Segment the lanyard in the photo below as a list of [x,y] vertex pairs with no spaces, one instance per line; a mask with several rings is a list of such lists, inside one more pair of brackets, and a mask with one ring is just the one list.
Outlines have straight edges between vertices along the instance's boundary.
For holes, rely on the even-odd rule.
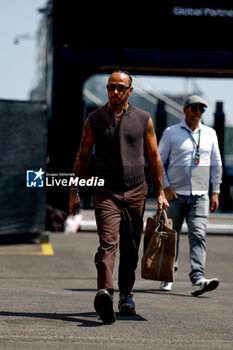
[[200,131],[199,129],[198,142],[196,142],[193,136],[189,130],[185,128],[190,135],[190,136],[194,143],[196,147],[196,151],[195,155],[194,160],[196,164],[199,164],[200,160]]

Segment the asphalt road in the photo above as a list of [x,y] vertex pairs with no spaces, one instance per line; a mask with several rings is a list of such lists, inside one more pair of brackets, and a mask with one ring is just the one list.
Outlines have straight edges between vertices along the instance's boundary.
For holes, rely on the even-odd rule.
[[[113,350],[117,349],[152,350],[221,350],[233,349],[233,236],[208,236],[207,263],[206,270],[208,278],[215,277],[220,278],[220,285],[216,290],[195,298],[190,295],[191,285],[188,278],[189,268],[187,236],[182,236],[180,255],[180,269],[172,292],[159,292],[159,282],[147,281],[140,278],[140,263],[138,269],[138,276],[134,292],[137,315],[133,317],[122,317],[117,313],[117,322],[112,325],[103,325],[93,307],[93,301],[96,291],[96,273],[93,261],[98,242],[96,233],[80,233],[72,235],[51,234],[51,245],[30,244],[10,245],[0,245],[0,298],[1,302],[0,321],[0,349],[34,349],[48,349]],[[114,302],[115,310],[117,311],[118,291],[116,290]],[[114,274],[115,284],[117,290],[117,265]]]

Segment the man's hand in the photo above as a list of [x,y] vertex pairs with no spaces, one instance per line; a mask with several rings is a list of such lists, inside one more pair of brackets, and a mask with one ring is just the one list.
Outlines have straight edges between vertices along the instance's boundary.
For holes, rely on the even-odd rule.
[[[79,149],[77,153],[73,170],[73,172],[76,178],[77,177],[82,178],[85,173],[87,167],[94,141],[93,135],[91,129],[89,118],[87,118],[84,125],[81,142]],[[75,189],[75,188],[70,192],[69,205],[69,213],[74,215],[75,205],[77,209],[81,208],[80,199],[78,193]]]
[[164,208],[164,210],[166,210],[168,210],[166,209],[170,206],[169,205],[165,196],[164,193],[162,193],[157,197],[158,211],[160,214]]
[[74,215],[75,214],[74,209],[75,211],[75,206],[80,209],[81,209],[81,207],[80,198],[78,192],[74,190],[71,190],[70,194],[69,203],[69,213]]
[[164,189],[165,195],[167,200],[169,201],[173,199],[178,199],[178,195],[177,194],[173,189],[173,188],[169,186],[170,187],[168,187]]
[[219,194],[217,193],[212,193],[210,200],[210,210],[212,213],[216,211],[218,209],[219,205]]

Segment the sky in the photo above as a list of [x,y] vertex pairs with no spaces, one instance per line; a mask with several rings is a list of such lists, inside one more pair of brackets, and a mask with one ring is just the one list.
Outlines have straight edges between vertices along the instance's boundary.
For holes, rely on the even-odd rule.
[[[36,79],[36,59],[37,55],[35,35],[42,15],[38,12],[38,8],[43,8],[47,0],[0,0],[0,41],[1,45],[0,66],[0,99],[5,99],[28,100],[30,91],[34,86]],[[203,78],[189,79],[182,77],[174,78],[176,77],[140,77],[148,86],[164,93],[177,94],[189,92],[191,93],[194,86],[197,86],[208,103],[208,108],[204,117],[204,121],[211,126],[213,125],[213,116],[217,101],[222,101],[224,108],[226,124],[233,126],[233,78],[226,79],[218,78]],[[19,37],[26,34],[29,38],[25,39]],[[14,43],[18,37],[18,44]]]
[[[0,42],[1,46],[0,63],[0,99],[7,99],[28,100],[29,92],[32,88],[35,81],[36,71],[36,43],[35,36],[39,22],[41,18],[42,14],[38,13],[37,9],[43,7],[46,2],[45,0],[0,0]],[[30,38],[28,39],[20,39],[17,45],[14,42],[17,37],[23,34],[28,34]]]

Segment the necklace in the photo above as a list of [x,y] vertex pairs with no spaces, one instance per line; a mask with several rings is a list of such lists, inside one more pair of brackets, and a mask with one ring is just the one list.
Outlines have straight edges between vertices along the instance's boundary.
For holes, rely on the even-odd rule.
[[122,112],[122,113],[114,115],[115,118],[118,124],[120,124],[121,120],[122,117],[124,112]]

